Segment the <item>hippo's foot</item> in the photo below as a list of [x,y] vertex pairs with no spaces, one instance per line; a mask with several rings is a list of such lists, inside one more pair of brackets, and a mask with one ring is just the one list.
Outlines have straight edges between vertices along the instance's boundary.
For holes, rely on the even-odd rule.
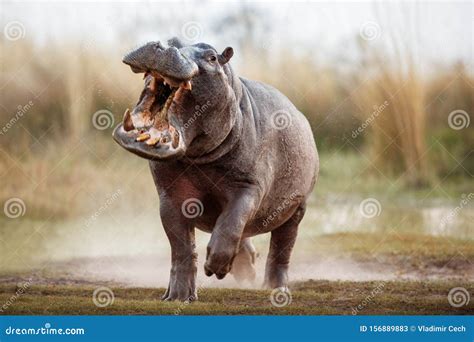
[[217,253],[215,252],[209,255],[204,266],[205,274],[210,277],[214,274],[216,275],[217,279],[223,279],[230,271],[232,267],[233,257],[234,259],[234,253],[230,253],[226,251]]
[[258,254],[250,239],[246,238],[247,239],[242,240],[240,248],[233,262],[231,272],[235,279],[240,283],[246,281],[253,283],[256,277],[256,271],[254,266],[257,258]]
[[276,288],[288,288],[288,264],[280,264],[272,263],[267,265],[265,274],[265,278],[263,286],[265,288],[273,289]]
[[168,287],[165,293],[161,299],[165,301],[172,301],[177,300],[185,302],[185,301],[190,302],[194,301],[198,299],[196,288],[196,272],[197,270],[195,266],[193,267],[181,265],[177,266],[173,266],[170,274],[170,279]]
[[211,236],[211,240],[207,248],[207,254],[206,261],[204,266],[205,274],[210,277],[215,274],[218,279],[223,279],[231,270],[233,261],[237,253],[237,248],[233,246],[238,246],[238,238],[235,243],[231,242],[234,239],[213,239]]

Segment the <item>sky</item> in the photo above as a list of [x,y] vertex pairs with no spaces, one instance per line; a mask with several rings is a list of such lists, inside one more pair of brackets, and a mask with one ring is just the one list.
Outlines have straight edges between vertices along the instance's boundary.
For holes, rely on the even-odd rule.
[[[186,1],[165,2],[161,1],[97,3],[93,1],[69,3],[51,2],[2,1],[0,23],[4,29],[10,22],[19,22],[26,37],[36,44],[62,43],[68,40],[93,40],[98,44],[119,44],[132,41],[137,44],[151,40],[165,40],[175,35],[186,38],[190,42],[205,41],[221,48],[230,45],[238,45],[243,36],[255,35],[256,42],[268,48],[290,48],[296,51],[311,51],[317,58],[330,60],[342,52],[350,53],[356,37],[362,37],[369,44],[382,46],[387,43],[389,34],[397,35],[426,60],[447,63],[457,60],[463,60],[472,66],[473,54],[473,2],[452,1],[448,2],[437,1],[380,3],[355,1],[321,2],[273,2],[269,1],[241,3],[235,2],[229,3],[205,1],[196,2]],[[242,8],[254,10],[253,25],[249,32],[246,22],[236,22],[231,18]]]

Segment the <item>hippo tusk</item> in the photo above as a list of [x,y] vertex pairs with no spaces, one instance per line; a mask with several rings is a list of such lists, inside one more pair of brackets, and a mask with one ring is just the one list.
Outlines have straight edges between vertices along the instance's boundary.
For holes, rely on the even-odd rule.
[[136,139],[137,142],[142,142],[148,140],[150,138],[150,134],[148,133],[143,133],[139,135]]
[[169,127],[169,131],[171,136],[172,142],[172,147],[176,149],[179,143],[179,134],[175,128],[171,125]]
[[123,120],[123,127],[125,131],[130,131],[134,129],[134,126],[131,117],[129,109],[127,108],[124,113]]
[[153,93],[156,89],[156,80],[153,76],[149,84],[149,88]]
[[184,82],[180,85],[185,89],[190,90],[192,90],[192,84],[190,80]]
[[170,126],[170,130],[172,138],[172,144],[173,148],[177,148],[179,144],[179,134],[177,130],[172,126]]

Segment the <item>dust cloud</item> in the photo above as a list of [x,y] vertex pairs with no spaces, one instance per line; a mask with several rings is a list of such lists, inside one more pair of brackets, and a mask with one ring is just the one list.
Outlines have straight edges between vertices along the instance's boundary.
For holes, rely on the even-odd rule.
[[[148,217],[140,217],[139,224],[134,220],[103,215],[92,222],[77,221],[57,223],[47,226],[48,238],[39,241],[35,248],[28,250],[28,270],[40,275],[36,282],[55,283],[59,280],[63,283],[96,283],[109,282],[132,287],[165,287],[168,283],[170,264],[170,247],[157,214],[152,212]],[[290,280],[295,281],[313,279],[340,280],[353,280],[357,281],[387,279],[392,277],[388,269],[383,272],[368,269],[349,258],[315,257],[312,250],[296,245],[290,269]],[[231,274],[222,280],[206,277],[203,270],[206,248],[210,235],[197,230],[196,235],[196,243],[199,256],[198,261],[198,285],[206,287],[250,288],[260,288],[263,282],[264,270],[270,235],[266,234],[252,239],[259,253],[256,264],[257,278],[255,282],[238,283]],[[308,239],[303,232],[298,239],[303,240]]]

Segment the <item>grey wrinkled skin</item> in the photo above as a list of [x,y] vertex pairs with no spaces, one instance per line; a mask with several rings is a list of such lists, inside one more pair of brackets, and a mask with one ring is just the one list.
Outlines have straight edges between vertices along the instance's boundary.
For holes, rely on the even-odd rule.
[[[211,234],[204,267],[206,275],[221,279],[231,272],[239,280],[253,280],[255,276],[254,264],[257,254],[249,238],[258,234],[271,233],[270,247],[266,265],[264,285],[269,288],[288,287],[288,270],[290,257],[296,238],[299,223],[303,217],[307,200],[311,193],[317,177],[319,165],[318,156],[312,132],[306,119],[284,95],[268,85],[238,77],[227,63],[234,53],[230,47],[220,54],[212,47],[203,43],[187,46],[175,39],[169,42],[170,53],[160,45],[156,49],[151,43],[131,53],[133,60],[127,57],[123,60],[136,72],[148,72],[157,77],[168,77],[169,82],[192,81],[192,90],[180,89],[167,113],[169,124],[175,128],[179,137],[179,146],[174,149],[159,144],[151,147],[133,140],[137,133],[125,132],[121,124],[114,132],[114,139],[127,150],[150,160],[150,167],[160,200],[160,216],[171,247],[172,259],[169,285],[163,300],[197,300],[196,282],[197,262],[194,232],[195,227]],[[190,201],[203,204],[197,213],[186,212],[186,204]],[[148,97],[142,93],[139,105]]]

